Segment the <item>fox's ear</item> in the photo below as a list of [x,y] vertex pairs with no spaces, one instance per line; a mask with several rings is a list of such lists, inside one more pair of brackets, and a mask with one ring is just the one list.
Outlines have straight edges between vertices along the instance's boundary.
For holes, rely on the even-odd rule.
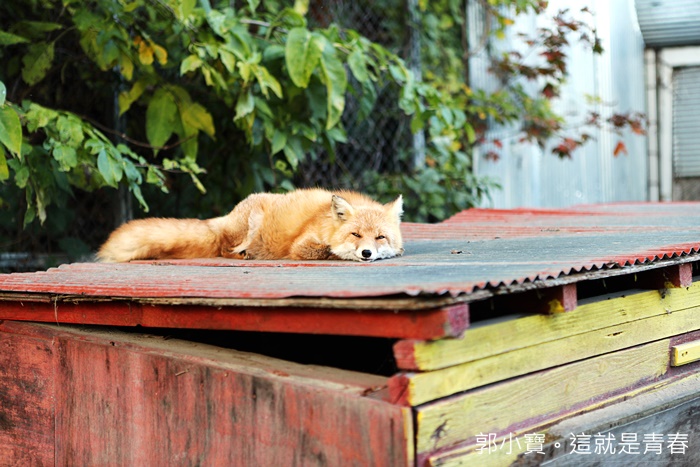
[[331,211],[334,219],[344,221],[354,215],[354,210],[350,204],[343,198],[337,195],[332,195]]
[[394,201],[385,205],[389,213],[399,218],[403,215],[403,202],[402,195],[399,195]]

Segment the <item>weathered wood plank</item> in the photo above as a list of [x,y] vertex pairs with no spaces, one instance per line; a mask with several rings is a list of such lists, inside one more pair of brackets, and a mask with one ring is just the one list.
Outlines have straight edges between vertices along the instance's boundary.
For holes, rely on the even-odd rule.
[[[290,465],[404,465],[413,462],[412,419],[410,411],[364,395],[385,378],[327,369],[319,377],[311,368],[270,358],[179,341],[101,333],[76,332],[63,326],[56,329],[57,368],[56,461],[58,465],[275,465],[282,459]],[[337,374],[335,378],[329,377],[329,370]]]
[[403,369],[424,371],[438,369],[484,358],[546,342],[565,338],[574,335],[654,316],[659,316],[693,307],[700,306],[700,284],[696,283],[688,288],[669,289],[662,292],[656,291],[641,292],[581,303],[574,311],[550,316],[538,314],[520,316],[511,316],[504,319],[475,324],[468,329],[461,338],[431,341],[405,340],[397,342],[393,348],[398,367]]
[[551,314],[574,311],[577,306],[577,289],[576,284],[569,284],[544,290],[544,299],[547,304],[547,312]]
[[520,378],[497,384],[416,408],[416,449],[420,461],[420,456],[471,440],[473,442],[480,433],[495,433],[500,435],[524,425],[531,426],[547,420],[555,420],[578,409],[595,406],[596,402],[633,388],[641,383],[650,382],[667,372],[669,339],[649,344],[536,373]]
[[699,340],[671,346],[671,366],[681,366],[695,361],[700,360],[700,340]]
[[700,329],[700,307],[698,307],[638,320],[536,345],[431,372],[417,373],[401,373],[390,378],[389,387],[392,400],[398,403],[413,406],[463,391],[517,376],[571,362]]
[[[432,466],[447,467],[525,465],[540,465],[546,461],[548,465],[621,465],[699,465],[700,450],[693,448],[692,440],[698,436],[696,421],[700,398],[700,373],[690,372],[671,379],[667,379],[615,396],[594,409],[551,425],[551,421],[535,426],[527,426],[492,440],[492,449],[479,450],[472,440],[471,444],[431,455],[426,463]],[[595,453],[595,440],[591,439],[591,455],[571,454],[571,433],[579,434],[583,433],[592,435],[612,433],[617,449],[615,456]],[[663,434],[676,433],[689,434],[689,446],[685,453],[672,453],[665,439],[661,455],[651,451],[644,455],[643,435],[652,433]],[[640,443],[640,455],[620,454],[622,433],[635,433]],[[529,433],[540,433],[546,436],[541,450],[544,454],[528,452],[523,435]],[[519,439],[521,443],[511,442],[513,438]]]
[[0,320],[0,465],[27,466],[54,466],[54,380],[53,349],[50,340],[14,333],[7,329]]
[[12,302],[3,302],[1,316],[6,319],[53,323],[159,327],[222,330],[234,330],[367,336],[374,337],[431,339],[461,335],[469,324],[469,306],[465,303],[424,310],[411,310],[373,309],[364,310],[346,309],[327,309],[300,307],[283,308],[239,307],[216,307],[200,305],[185,305],[149,304],[120,300],[95,302],[81,300],[44,302],[40,301]]

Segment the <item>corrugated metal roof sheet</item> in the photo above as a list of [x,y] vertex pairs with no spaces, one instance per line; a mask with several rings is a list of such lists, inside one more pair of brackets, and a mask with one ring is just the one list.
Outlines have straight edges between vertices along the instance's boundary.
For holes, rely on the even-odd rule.
[[647,47],[663,47],[700,44],[700,3],[696,0],[636,0],[636,8],[639,24]]
[[406,254],[402,257],[369,264],[346,262],[244,261],[218,259],[148,262],[125,264],[82,263],[66,265],[43,272],[0,275],[0,293],[37,293],[92,297],[159,298],[168,297],[193,297],[219,299],[278,299],[292,297],[354,298],[392,296],[459,295],[470,294],[483,289],[557,279],[577,280],[576,272],[601,271],[633,265],[650,264],[665,259],[691,255],[692,261],[700,250],[700,203],[632,204],[582,206],[564,210],[533,209],[495,210],[474,209],[463,212],[440,224],[404,224]]

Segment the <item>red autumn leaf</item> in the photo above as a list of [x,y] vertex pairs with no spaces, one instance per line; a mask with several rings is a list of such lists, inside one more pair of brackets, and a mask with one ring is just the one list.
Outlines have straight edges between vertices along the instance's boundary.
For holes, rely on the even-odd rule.
[[500,156],[497,152],[493,151],[489,151],[484,155],[485,159],[490,161],[493,162],[497,162],[500,160]]
[[580,144],[580,142],[572,138],[564,138],[560,144],[556,146],[552,149],[553,153],[557,154],[561,158],[571,158],[572,153]]
[[554,85],[550,83],[549,83],[544,86],[544,87],[542,91],[543,95],[548,99],[552,99],[552,98],[557,96],[559,94],[558,93]]
[[613,154],[616,158],[621,153],[625,153],[623,154],[627,155],[627,150],[625,144],[621,141],[619,141],[616,146],[614,150]]

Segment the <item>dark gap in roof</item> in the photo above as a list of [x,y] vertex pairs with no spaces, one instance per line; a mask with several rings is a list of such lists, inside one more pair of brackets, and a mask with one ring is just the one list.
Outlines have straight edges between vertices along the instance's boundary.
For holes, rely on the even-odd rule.
[[582,281],[577,283],[577,298],[579,301],[590,298],[610,294],[614,294],[625,291],[629,291],[642,288],[638,281],[638,276],[635,274],[627,274],[619,276],[614,276],[598,279]]
[[254,353],[297,363],[318,365],[384,376],[390,376],[398,372],[393,355],[393,345],[397,339],[354,336],[344,336],[238,331],[224,331],[164,328],[119,327],[122,332],[132,333],[136,332],[206,344],[229,349]]

